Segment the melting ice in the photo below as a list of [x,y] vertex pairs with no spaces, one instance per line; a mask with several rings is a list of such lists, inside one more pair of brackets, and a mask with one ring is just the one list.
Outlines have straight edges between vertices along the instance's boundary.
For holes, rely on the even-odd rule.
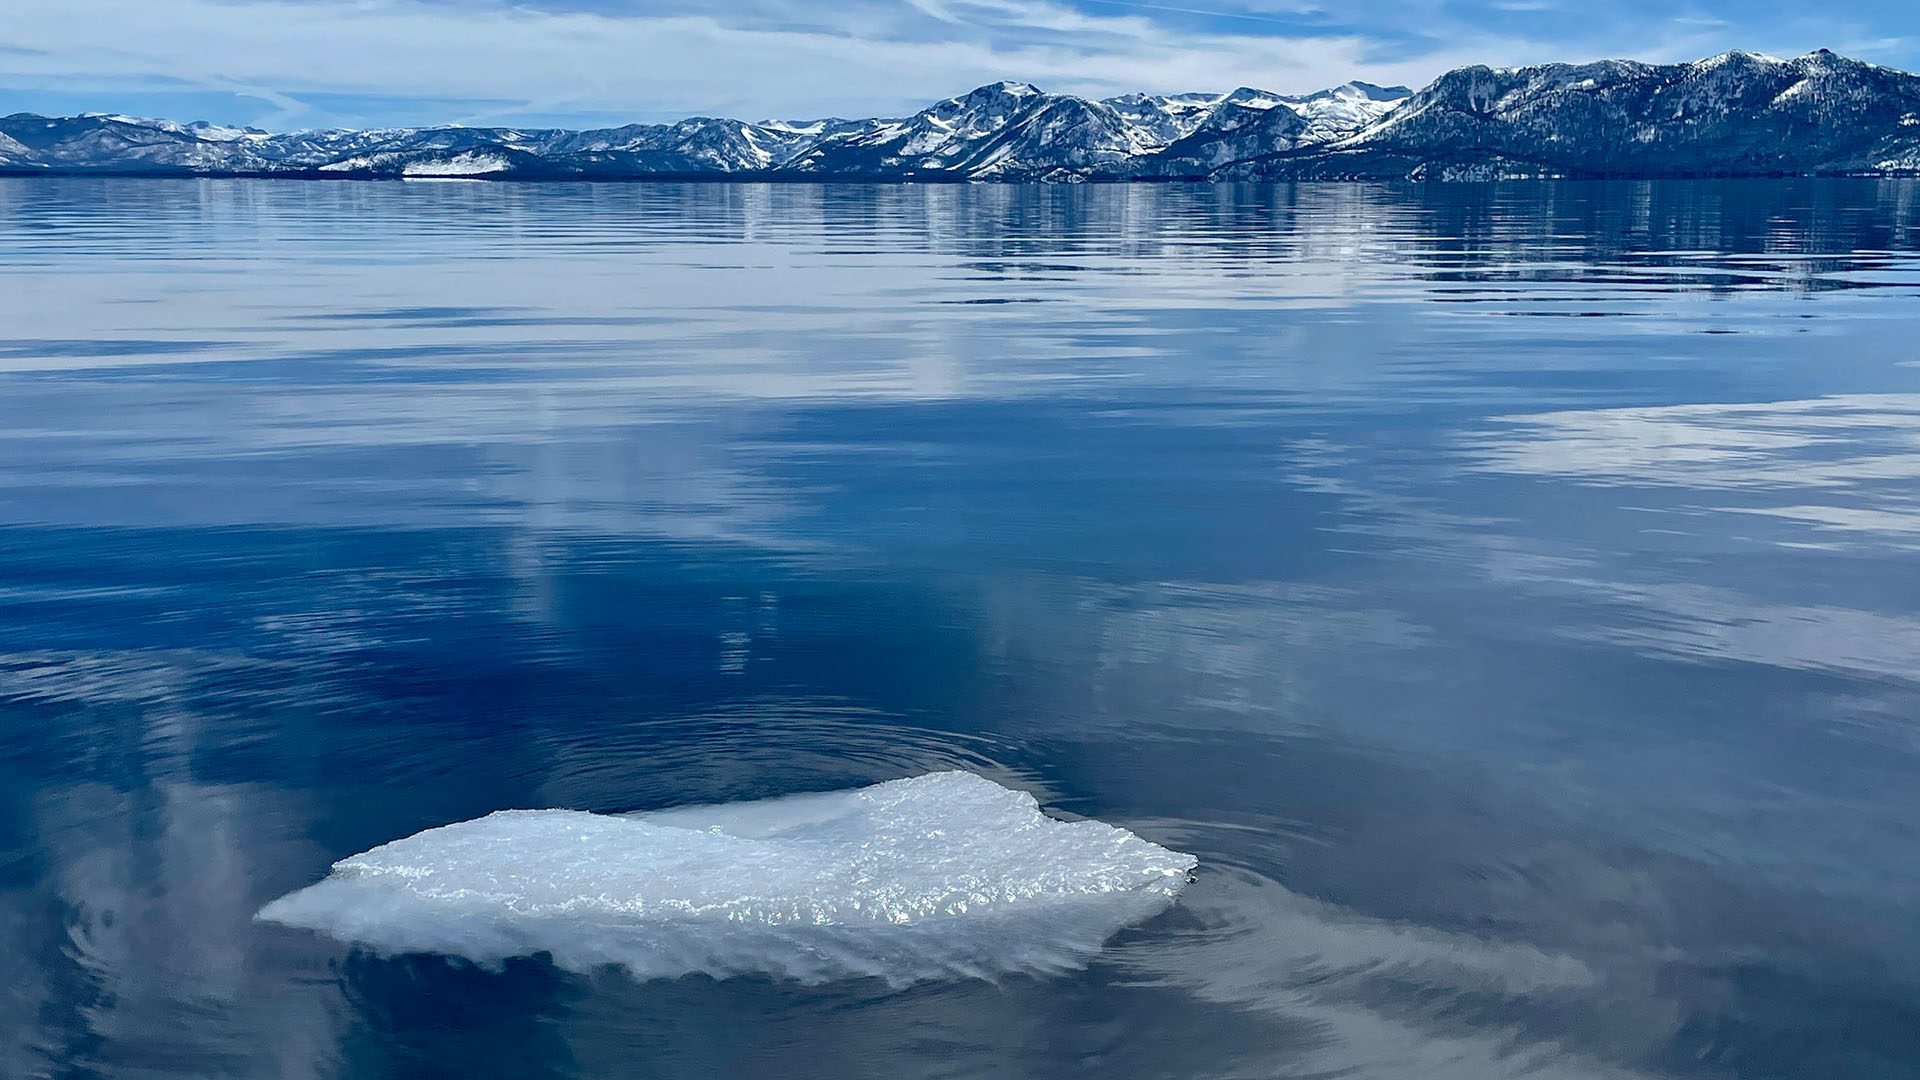
[[810,982],[873,975],[897,984],[938,978],[1066,969],[1082,965],[1113,933],[1168,906],[1197,860],[1098,821],[1060,822],[1041,813],[1034,798],[967,772],[942,772],[847,791],[621,816],[561,810],[513,810],[425,831],[335,863],[327,879],[267,904],[259,919],[319,931],[383,952],[438,952],[488,963],[542,952],[572,971],[617,964],[642,977],[761,974]]

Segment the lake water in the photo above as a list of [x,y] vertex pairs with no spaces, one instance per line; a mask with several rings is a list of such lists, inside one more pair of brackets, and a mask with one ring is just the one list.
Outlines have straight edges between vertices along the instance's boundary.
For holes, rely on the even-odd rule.
[[[1920,1059],[1920,184],[1864,181],[1429,186],[1071,187],[584,186],[22,179],[0,181],[0,1075],[30,1077],[1523,1077],[1914,1077]],[[916,983],[575,974],[537,956],[489,965],[364,950],[252,916],[356,851],[505,807],[632,811],[844,788],[960,768],[1199,858],[1196,879],[1170,910],[1118,934],[1083,971]]]

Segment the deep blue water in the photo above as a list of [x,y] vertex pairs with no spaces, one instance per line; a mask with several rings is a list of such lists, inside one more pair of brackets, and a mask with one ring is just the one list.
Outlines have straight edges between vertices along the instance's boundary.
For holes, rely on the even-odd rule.
[[[731,187],[0,180],[0,1075],[83,1077],[1768,1077],[1913,1077],[1920,1058],[1920,185],[1861,181],[1374,187]],[[571,975],[534,956],[493,970],[430,956],[381,956],[250,917],[352,852],[507,806],[626,811],[850,786],[961,767],[1200,857],[1197,879],[1173,910],[1123,934],[1083,973],[915,986]]]

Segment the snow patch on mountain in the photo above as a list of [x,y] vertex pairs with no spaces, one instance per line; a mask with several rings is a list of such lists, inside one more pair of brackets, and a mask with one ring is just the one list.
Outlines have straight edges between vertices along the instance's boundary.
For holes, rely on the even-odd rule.
[[503,171],[510,167],[510,163],[500,156],[482,153],[469,152],[455,155],[445,159],[407,162],[401,169],[402,175],[412,177],[453,177],[486,175]]
[[1624,61],[1452,70],[1419,92],[1355,82],[1299,96],[1249,86],[1218,93],[1130,94],[1098,100],[1047,92],[1021,81],[988,84],[903,117],[748,122],[715,117],[587,130],[457,127],[269,133],[247,128],[98,114],[56,119],[22,114],[0,118],[0,167],[11,171],[239,175],[397,176],[462,175],[523,179],[756,178],[791,180],[974,180],[1066,182],[1127,179],[1428,178],[1527,176],[1909,172],[1920,144],[1920,77],[1820,51],[1790,60],[1736,51],[1681,65]]

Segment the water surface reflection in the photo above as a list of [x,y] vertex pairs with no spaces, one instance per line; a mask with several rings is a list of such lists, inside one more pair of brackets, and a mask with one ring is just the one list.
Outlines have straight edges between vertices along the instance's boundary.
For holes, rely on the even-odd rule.
[[[496,185],[0,180],[0,1074],[31,1076],[1193,1075],[1891,1077],[1920,1071],[1919,577],[1912,571],[1920,368],[1920,187],[1909,181],[1102,188]],[[249,918],[347,853],[506,806],[620,811],[839,788],[962,767],[1201,857],[1183,901],[1070,977],[914,987],[568,976],[535,957],[493,970],[365,954]]]

